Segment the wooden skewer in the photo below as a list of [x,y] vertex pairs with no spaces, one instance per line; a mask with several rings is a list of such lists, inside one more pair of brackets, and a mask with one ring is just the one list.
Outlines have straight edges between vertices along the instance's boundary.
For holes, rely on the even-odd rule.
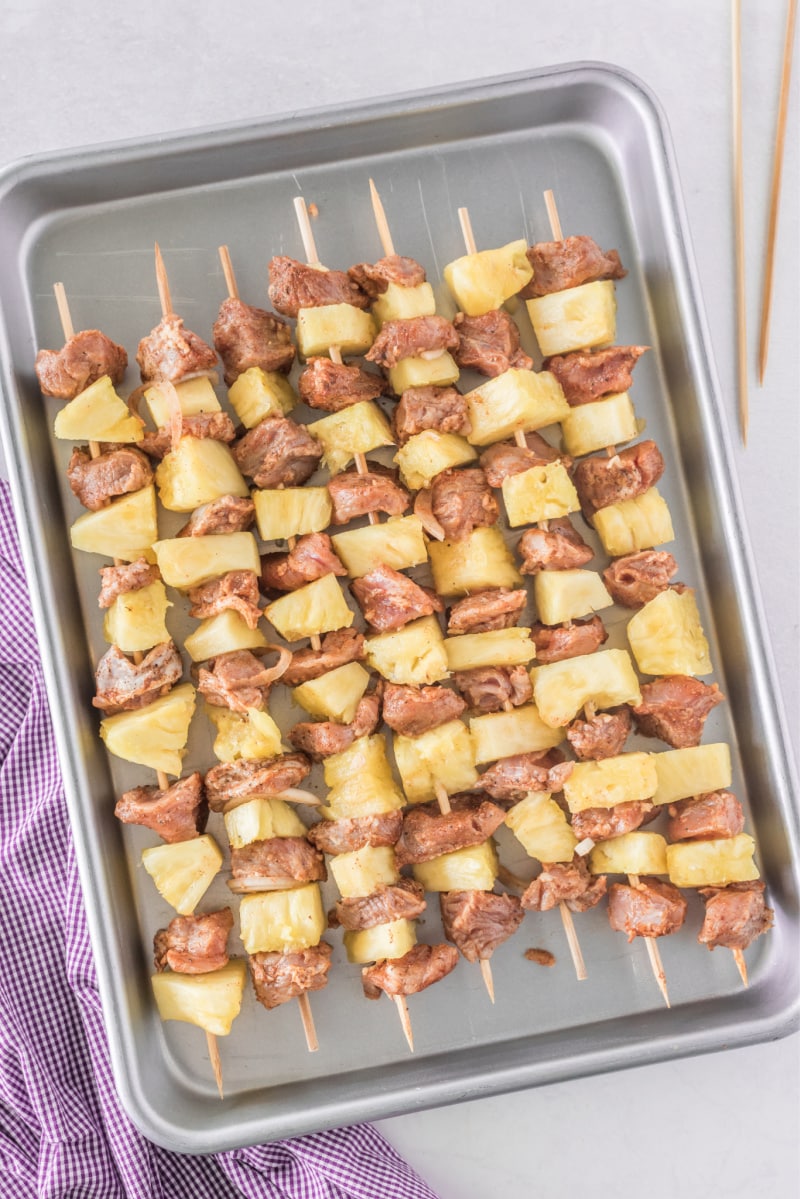
[[[658,947],[656,938],[644,937],[646,947],[652,970],[667,1007],[671,1007],[667,986],[666,976]],[[628,874],[629,885],[634,888],[638,888],[640,884],[639,876],[635,874]]]
[[732,77],[733,99],[733,180],[734,204],[737,335],[737,349],[740,428],[743,444],[747,443],[749,412],[747,358],[744,202],[742,129],[741,29],[741,0],[733,0],[732,19]]
[[732,954],[743,984],[745,987],[749,987],[748,972],[742,949],[732,949]]

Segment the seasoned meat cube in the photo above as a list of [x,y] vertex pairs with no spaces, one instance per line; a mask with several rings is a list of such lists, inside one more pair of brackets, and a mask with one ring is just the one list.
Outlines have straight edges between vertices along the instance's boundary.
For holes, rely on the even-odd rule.
[[687,910],[687,902],[678,889],[672,884],[654,877],[644,876],[636,885],[617,883],[612,884],[608,892],[608,914],[610,925],[614,930],[626,933],[629,943],[637,936],[652,938],[672,934],[678,931],[684,923]]
[[402,957],[387,960],[362,969],[362,985],[366,998],[379,999],[383,991],[390,996],[416,994],[442,979],[454,969],[458,961],[458,951],[452,946],[443,943],[435,945],[417,944]]
[[744,830],[745,818],[741,803],[733,793],[722,790],[696,796],[669,806],[669,819],[666,836],[672,841],[691,839],[699,840],[729,838],[737,835]]
[[309,358],[306,368],[301,374],[298,381],[298,389],[300,396],[309,406],[331,412],[336,412],[359,402],[375,399],[387,392],[388,386],[385,380],[377,374],[366,371],[359,367],[336,363],[325,357]]
[[419,356],[433,351],[455,349],[458,344],[458,335],[450,322],[441,316],[429,315],[385,322],[370,349],[365,356],[366,360],[387,368],[392,368],[405,358]]
[[374,512],[380,512],[390,516],[397,516],[406,511],[411,502],[409,494],[396,480],[398,472],[372,463],[363,475],[354,469],[335,474],[327,484],[333,507],[332,524],[343,525],[358,517]]
[[256,997],[269,1011],[308,992],[320,990],[327,985],[332,953],[331,946],[324,941],[315,946],[303,949],[280,952],[261,952],[250,955],[248,961]]
[[573,475],[573,480],[580,499],[582,511],[588,521],[595,512],[612,504],[637,497],[656,484],[663,474],[664,460],[654,441],[647,440],[616,453],[612,457],[600,456],[582,459],[576,466]]
[[589,838],[595,842],[606,840],[633,831],[659,814],[655,805],[647,801],[630,801],[615,805],[611,808],[588,808],[572,815],[571,824],[573,832],[579,841]]
[[469,890],[440,893],[440,906],[445,936],[455,944],[467,961],[474,963],[480,960],[488,960],[496,948],[514,934],[524,918],[524,912],[519,898],[510,894],[495,894],[491,892]]
[[381,885],[378,890],[367,896],[340,899],[328,915],[329,928],[341,927],[346,930],[355,931],[402,919],[414,920],[426,909],[423,886],[410,879],[401,879],[398,883],[391,885]]
[[235,712],[246,713],[249,708],[265,709],[271,686],[283,675],[291,659],[290,651],[281,648],[277,650],[278,662],[270,668],[265,668],[262,659],[248,650],[236,650],[219,655],[209,663],[209,668],[199,668],[197,690],[203,694],[210,705],[226,707]]
[[155,831],[167,844],[193,839],[203,832],[207,823],[208,810],[201,773],[194,772],[163,790],[154,785],[137,787],[124,793],[116,804],[115,814],[123,823],[140,825]]
[[435,803],[422,804],[411,808],[404,816],[402,834],[395,846],[395,854],[398,867],[430,861],[443,854],[483,843],[493,834],[505,818],[505,811],[481,792],[450,796],[451,811],[443,814]]
[[187,523],[177,533],[178,537],[215,535],[246,531],[252,526],[255,518],[255,507],[252,500],[231,495],[224,495],[195,509]]
[[302,426],[287,418],[273,416],[262,421],[237,441],[232,452],[241,471],[252,478],[257,488],[274,489],[284,486],[298,486],[307,481],[317,468],[323,453],[320,443]]
[[494,377],[512,368],[532,370],[533,360],[521,349],[518,327],[508,313],[501,308],[479,316],[469,316],[458,312],[453,321],[459,340],[454,355],[457,364],[464,369],[474,369],[486,376]]
[[356,264],[348,270],[347,274],[355,283],[373,299],[385,293],[390,283],[404,287],[415,287],[427,281],[424,268],[412,258],[395,255],[389,255],[372,264],[366,263]]
[[615,756],[621,752],[632,727],[632,720],[630,709],[623,705],[604,712],[595,713],[590,719],[575,719],[566,730],[566,736],[577,758],[582,761],[603,759]]
[[93,706],[103,709],[107,713],[111,713],[142,708],[168,692],[182,676],[182,664],[179,652],[172,641],[166,641],[150,649],[140,664],[135,663],[113,644],[101,658],[96,670],[97,695],[92,700]]
[[353,721],[347,724],[342,724],[331,721],[301,722],[295,725],[288,734],[288,738],[294,748],[307,752],[314,760],[345,751],[357,738],[373,734],[380,721],[380,697],[376,691],[362,697],[357,707]]
[[257,575],[253,571],[238,570],[232,571],[189,590],[188,596],[191,604],[189,615],[197,619],[207,619],[229,609],[237,612],[247,624],[250,629],[255,629],[261,616],[261,611],[257,605],[259,596]]
[[453,387],[424,386],[410,389],[404,392],[394,412],[393,427],[396,440],[402,446],[413,436],[425,430],[433,430],[443,433],[453,433],[467,436],[471,431],[466,399]]
[[527,594],[524,589],[516,590],[499,588],[474,593],[453,604],[449,612],[447,630],[448,634],[475,633],[505,629],[516,625],[527,602]]
[[269,299],[276,310],[283,315],[296,319],[301,308],[310,308],[345,303],[361,309],[367,309],[371,302],[368,294],[343,271],[321,270],[285,256],[272,257],[269,266]]
[[577,913],[583,912],[596,905],[606,893],[607,879],[605,875],[591,875],[584,857],[575,855],[572,862],[542,863],[542,870],[526,889],[521,898],[523,908],[535,911],[548,911],[564,902],[571,911]]
[[534,574],[542,570],[569,570],[581,568],[593,558],[594,552],[573,526],[567,517],[550,520],[548,530],[534,528],[524,531],[517,548],[523,560],[520,569],[523,574]]
[[362,610],[365,621],[378,631],[383,632],[399,629],[410,621],[442,610],[442,603],[434,594],[418,585],[405,575],[382,563],[365,575],[353,581],[351,591]]
[[569,404],[574,407],[593,402],[605,396],[626,392],[632,384],[632,371],[638,360],[649,348],[644,346],[614,346],[593,351],[581,351],[545,358],[541,368],[554,374],[560,384]]
[[328,574],[333,574],[339,577],[345,576],[347,571],[334,551],[330,537],[324,533],[314,533],[299,537],[293,549],[285,553],[273,553],[262,555],[261,589],[266,593],[270,590],[291,591]]
[[603,573],[605,585],[616,603],[628,608],[639,608],[670,586],[670,581],[677,572],[678,566],[674,558],[666,551],[647,550],[615,559]]
[[500,442],[490,446],[481,453],[479,461],[486,474],[487,480],[492,487],[500,488],[505,479],[536,466],[542,466],[555,461],[561,461],[566,469],[571,469],[572,459],[551,446],[539,433],[532,432],[525,435],[526,446],[517,446],[515,442]]
[[143,557],[134,562],[100,568],[102,582],[98,601],[99,607],[104,609],[110,607],[120,595],[144,588],[160,578],[158,568],[148,563]]
[[[181,417],[179,436],[217,440],[229,444],[235,440],[236,434],[233,423],[229,415],[223,412],[210,412]],[[150,457],[161,459],[172,450],[176,438],[172,425],[165,425],[154,431],[145,431],[143,438],[138,447]]]
[[294,361],[295,351],[288,323],[266,310],[245,304],[238,298],[228,297],[222,303],[212,331],[216,349],[224,364],[226,385],[231,386],[241,374],[254,366],[268,372],[288,373]]
[[393,847],[402,832],[403,816],[401,810],[384,813],[335,821],[322,820],[308,829],[308,839],[322,852],[333,855],[351,852],[366,847]]
[[277,837],[253,841],[242,847],[231,849],[231,879],[228,884],[230,890],[241,894],[274,890],[290,889],[310,882],[326,880],[327,874],[323,854],[308,842],[305,836]]
[[166,928],[158,931],[154,939],[155,970],[161,972],[169,968],[178,973],[191,974],[202,974],[221,969],[228,963],[227,940],[233,925],[233,914],[230,908],[224,908],[210,913],[175,917]]
[[604,253],[590,236],[580,235],[557,241],[538,243],[527,249],[527,257],[534,271],[533,278],[519,294],[526,299],[545,295],[579,286],[586,283],[606,279],[622,279],[628,273],[622,266],[618,253],[615,249]]
[[573,621],[568,625],[546,626],[538,622],[534,623],[531,628],[530,636],[536,647],[537,661],[542,664],[554,662],[594,652],[609,638],[600,616],[594,615],[588,619]]
[[67,468],[67,476],[71,490],[83,506],[92,511],[102,509],[112,498],[137,491],[151,483],[153,479],[152,467],[144,453],[133,447],[119,448],[92,458],[87,450],[75,447]]
[[106,374],[115,385],[121,383],[127,367],[128,358],[125,349],[97,330],[83,330],[69,338],[60,351],[42,349],[37,353],[35,368],[42,392],[46,395],[65,400],[72,400]]
[[530,948],[525,951],[524,956],[526,959],[544,967],[550,967],[554,966],[556,961],[555,957],[551,952],[541,948]]
[[297,787],[310,773],[311,761],[305,754],[291,753],[270,760],[256,759],[241,759],[231,763],[220,763],[207,773],[205,783],[209,806],[213,812],[224,812],[228,806],[235,806],[256,797],[278,797],[288,789]]
[[673,675],[660,678],[641,686],[642,702],[633,711],[637,731],[644,736],[659,738],[674,748],[693,747],[699,745],[706,719],[713,708],[726,699],[716,684],[707,684],[690,676]]
[[732,883],[724,888],[701,888],[699,892],[706,904],[704,921],[697,940],[712,950],[718,946],[734,950],[744,950],[756,938],[769,930],[773,926],[774,912],[764,904],[764,883],[760,881]]
[[295,686],[315,679],[329,671],[353,661],[362,661],[365,655],[363,634],[352,628],[347,628],[328,633],[322,638],[320,650],[306,649],[295,651],[292,656],[292,661],[282,680],[286,685]]
[[494,525],[499,517],[499,507],[481,468],[450,469],[440,472],[433,480],[431,488],[431,503],[433,515],[449,540],[462,540],[470,535],[475,528]]
[[514,755],[500,759],[480,776],[480,784],[495,800],[520,802],[531,791],[557,792],[562,790],[565,781],[569,778],[574,764],[563,760],[563,755],[556,748]]
[[532,699],[532,688],[530,678],[525,666],[519,665],[512,667],[480,667],[454,673],[453,680],[454,684],[464,697],[469,707],[482,714],[502,710],[509,702],[516,708]]
[[157,326],[139,342],[137,357],[143,383],[162,381],[176,383],[187,376],[214,370],[217,365],[217,356],[214,350],[196,334],[185,328],[183,320],[173,313],[164,316]]
[[467,708],[464,700],[453,691],[443,686],[428,686],[416,687],[387,683],[383,692],[383,720],[394,732],[407,736],[418,736],[444,723],[457,718]]

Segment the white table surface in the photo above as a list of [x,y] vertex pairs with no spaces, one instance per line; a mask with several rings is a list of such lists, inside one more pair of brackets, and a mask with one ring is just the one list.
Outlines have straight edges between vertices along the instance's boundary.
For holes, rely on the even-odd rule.
[[[294,108],[369,97],[582,59],[613,62],[637,73],[656,91],[671,123],[735,457],[784,702],[795,747],[798,728],[799,397],[798,312],[798,71],[791,100],[770,366],[763,391],[751,376],[752,431],[746,452],[736,434],[731,179],[730,0],[509,0],[500,5],[461,0],[309,0],[297,5],[239,0],[208,6],[193,0],[142,0],[123,9],[97,0],[5,0],[0,9],[0,166],[24,155],[99,141],[258,117]],[[582,1191],[663,1199],[713,1196],[784,1199],[800,1194],[800,1035],[776,1043],[659,1065],[384,1121],[381,1129],[447,1199],[494,1199],[511,1191],[568,1198]],[[784,0],[743,0],[749,356],[755,362],[762,258],[785,7]]]

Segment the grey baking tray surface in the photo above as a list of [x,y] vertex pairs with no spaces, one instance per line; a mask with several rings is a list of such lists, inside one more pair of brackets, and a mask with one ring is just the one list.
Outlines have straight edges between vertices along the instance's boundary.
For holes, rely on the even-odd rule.
[[[591,63],[373,103],[24,161],[0,179],[0,226],[4,431],[93,939],[116,1080],[125,1106],[146,1136],[181,1151],[208,1152],[320,1128],[783,1035],[797,1025],[798,839],[793,784],[729,461],[669,138],[656,104],[637,79]],[[105,649],[96,599],[100,560],[70,553],[66,528],[80,511],[63,478],[70,447],[53,442],[50,430],[57,404],[41,398],[32,367],[37,348],[62,344],[51,284],[64,280],[77,328],[100,326],[134,355],[138,341],[159,320],[152,243],[160,241],[169,271],[174,308],[206,338],[225,292],[216,246],[228,243],[244,300],[265,303],[267,262],[274,253],[303,254],[290,201],[300,192],[319,207],[315,232],[322,261],[336,268],[381,256],[366,184],[372,175],[380,188],[398,251],[422,260],[442,302],[441,268],[463,252],[456,207],[468,205],[479,246],[550,237],[541,191],[553,187],[566,233],[588,232],[605,247],[618,247],[630,274],[618,287],[618,341],[653,346],[638,368],[631,398],[669,464],[662,489],[672,509],[681,579],[696,587],[718,681],[729,700],[711,716],[703,741],[730,740],[735,764],[734,788],[743,800],[776,917],[775,930],[746,951],[752,984],[743,990],[730,954],[697,945],[700,905],[692,900],[685,930],[660,942],[673,1007],[664,1008],[642,947],[609,930],[604,905],[576,919],[589,980],[577,983],[556,912],[532,916],[493,958],[498,1003],[489,1004],[478,969],[462,962],[447,980],[409,1001],[417,1052],[409,1056],[392,1004],[363,999],[358,970],[345,962],[337,932],[330,986],[312,997],[321,1050],[307,1054],[295,1003],[266,1013],[249,992],[231,1035],[221,1041],[226,1098],[217,1097],[200,1029],[159,1021],[150,995],[150,939],[173,915],[138,864],[141,849],[157,840],[144,830],[124,828],[113,817],[114,796],[148,772],[106,758],[91,709],[92,665]],[[186,768],[211,765],[206,721],[196,716]],[[551,949],[558,963],[545,971],[522,956],[530,945]],[[623,613],[609,619],[611,646],[624,644]],[[420,930],[420,940],[439,939],[435,910]],[[220,875],[203,906],[230,896]],[[506,837],[500,851],[509,865],[525,867]],[[160,519],[161,536],[178,526],[180,517]],[[524,340],[533,346],[526,316],[519,313]],[[209,827],[224,846],[220,816]],[[124,391],[138,382],[133,364]]]

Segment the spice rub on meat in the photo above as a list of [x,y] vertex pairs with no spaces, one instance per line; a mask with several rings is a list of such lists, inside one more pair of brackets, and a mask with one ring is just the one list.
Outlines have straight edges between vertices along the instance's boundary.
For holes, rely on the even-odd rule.
[[190,375],[213,371],[217,365],[217,355],[213,348],[196,334],[185,328],[183,320],[174,313],[165,314],[159,323],[138,345],[137,358],[143,383],[162,381],[176,383]]
[[252,479],[257,487],[268,489],[297,486],[307,481],[317,468],[323,455],[322,445],[304,427],[285,417],[274,416],[264,419],[234,444],[233,455],[241,471]]
[[295,357],[295,349],[288,324],[269,311],[246,304],[238,298],[228,297],[222,303],[212,331],[215,347],[224,364],[226,385],[231,386],[242,373],[255,366],[269,372],[289,373]]
[[450,797],[451,811],[443,814],[435,803],[417,805],[404,815],[402,834],[394,847],[398,867],[426,862],[443,854],[481,844],[494,833],[505,818],[505,811],[483,792],[456,794]]
[[414,259],[393,254],[385,257],[372,264],[361,263],[349,268],[347,274],[373,300],[385,293],[390,284],[410,288],[416,287],[426,281],[425,269]]
[[328,914],[328,924],[330,928],[340,927],[349,931],[356,931],[403,919],[415,920],[426,909],[423,886],[412,880],[403,878],[395,884],[382,885],[374,892],[367,896],[342,898]]
[[363,474],[354,469],[341,472],[330,478],[327,485],[333,508],[332,524],[343,525],[358,517],[375,512],[397,517],[407,510],[411,502],[410,494],[397,481],[397,471],[372,463]]
[[362,985],[366,998],[379,999],[382,992],[391,995],[405,995],[416,994],[439,981],[454,969],[458,961],[458,952],[454,946],[442,943],[437,945],[417,944],[402,957],[383,961],[362,970]]
[[450,321],[439,315],[430,315],[386,321],[365,357],[367,361],[373,362],[385,368],[392,368],[404,359],[434,352],[455,349],[459,341],[458,335]]
[[547,626],[537,622],[531,626],[530,637],[536,647],[536,658],[539,663],[545,664],[593,653],[609,638],[600,616],[595,615],[584,620],[576,620],[567,625]]
[[291,664],[283,676],[283,681],[286,685],[293,686],[316,679],[329,671],[353,661],[362,661],[365,655],[364,635],[351,627],[329,633],[323,636],[320,650],[304,649],[293,652]]
[[597,842],[609,839],[633,831],[659,814],[655,805],[647,801],[628,801],[609,808],[588,808],[573,814],[571,818],[572,831],[579,841],[587,839]]
[[315,760],[344,751],[358,738],[372,734],[380,722],[381,705],[379,692],[375,691],[363,696],[357,706],[353,720],[346,724],[329,721],[318,721],[300,722],[289,731],[288,738],[294,748],[306,752]]
[[191,974],[202,974],[221,969],[228,963],[227,940],[233,925],[233,914],[230,908],[224,908],[210,913],[175,917],[165,929],[158,930],[154,938],[154,962],[157,972],[163,972],[168,968],[178,973]]
[[153,482],[153,470],[145,454],[135,448],[126,446],[103,453],[93,459],[87,449],[77,447],[73,450],[67,469],[68,482],[73,493],[83,506],[92,511],[100,510],[113,498],[139,490]]
[[348,818],[334,821],[322,820],[308,829],[308,838],[318,849],[327,854],[336,855],[350,852],[367,847],[393,847],[402,832],[403,814],[400,810],[361,817]]
[[455,469],[450,467],[436,475],[431,484],[431,505],[433,516],[443,530],[447,539],[456,541],[466,539],[476,528],[494,525],[499,518],[499,508],[482,468]]
[[138,447],[151,457],[162,459],[173,449],[177,441],[187,437],[220,441],[230,445],[235,439],[236,433],[232,420],[227,413],[218,411],[180,416],[177,433],[173,425],[165,425],[154,431],[146,430]]
[[287,552],[261,555],[261,588],[265,593],[271,590],[292,591],[329,573],[341,578],[347,574],[346,569],[334,551],[330,536],[324,533],[313,533],[299,537],[294,547]]
[[273,759],[242,759],[229,763],[220,763],[207,772],[205,782],[207,799],[212,812],[223,812],[228,808],[255,798],[278,798],[284,791],[298,786],[311,771],[311,760],[303,753],[289,753]]
[[455,944],[465,959],[471,963],[489,959],[496,948],[514,934],[524,918],[524,911],[519,897],[509,894],[499,894],[477,890],[463,890],[440,893],[440,907],[445,937]]
[[603,579],[608,590],[615,602],[627,608],[639,608],[670,587],[670,582],[678,570],[678,566],[671,554],[666,551],[647,550],[614,559],[603,572]]
[[673,884],[654,877],[640,877],[637,884],[613,883],[608,891],[608,917],[612,929],[626,933],[629,942],[638,936],[650,938],[673,934],[683,926],[687,910],[687,901]]
[[399,445],[405,445],[410,438],[426,430],[431,430],[443,433],[454,433],[465,437],[472,431],[466,400],[454,387],[424,386],[407,390],[403,393],[393,415],[393,430]]
[[599,456],[582,459],[573,470],[573,481],[579,497],[582,511],[588,521],[595,512],[610,505],[640,496],[659,481],[664,471],[664,460],[654,441],[646,440],[610,456]]
[[548,749],[513,755],[500,759],[480,776],[480,784],[495,800],[515,802],[524,799],[530,791],[560,792],[572,772],[574,763],[563,760],[563,756],[558,749]]
[[232,877],[228,884],[231,891],[241,894],[274,890],[292,889],[310,882],[326,881],[327,875],[323,854],[307,841],[305,836],[276,837],[253,841],[241,847],[231,849],[231,869]]
[[36,358],[35,369],[41,390],[46,395],[59,399],[72,400],[103,376],[108,376],[114,385],[122,383],[128,361],[127,351],[99,330],[83,330],[68,339],[59,352],[45,349],[39,351]]
[[99,662],[96,671],[97,693],[92,701],[93,706],[102,709],[108,714],[142,708],[167,693],[181,677],[183,668],[179,652],[172,641],[166,641],[150,649],[139,664],[128,657],[115,645],[110,646]]
[[578,235],[561,240],[534,244],[526,252],[534,273],[532,279],[519,294],[524,299],[533,298],[576,287],[586,283],[607,279],[621,279],[627,275],[616,249],[604,253],[590,236]]
[[207,666],[199,668],[197,690],[205,696],[206,702],[212,705],[226,707],[234,712],[245,713],[252,708],[262,710],[266,707],[271,687],[284,673],[291,659],[290,651],[282,648],[270,647],[278,652],[278,662],[271,667],[266,668],[261,657],[248,650],[237,650],[217,655]]
[[191,604],[189,615],[197,619],[205,619],[217,615],[226,610],[232,610],[238,613],[250,628],[254,630],[257,626],[262,613],[258,606],[259,591],[257,577],[255,572],[243,570],[232,571],[189,590],[188,597]]
[[642,702],[632,709],[637,731],[644,736],[659,738],[674,748],[699,746],[706,719],[715,706],[723,702],[725,698],[716,684],[709,685],[691,676],[673,675],[659,678],[641,687]]
[[149,564],[144,557],[133,562],[100,568],[101,582],[98,604],[101,609],[109,608],[120,595],[143,589],[161,577],[157,566]]
[[269,262],[269,299],[275,309],[284,316],[296,319],[301,308],[310,308],[345,303],[361,309],[369,308],[371,297],[345,272],[319,269],[285,256],[275,256]]
[[716,839],[729,838],[737,835],[743,831],[745,823],[743,808],[737,797],[729,791],[721,790],[696,796],[668,806],[669,818],[666,835],[670,841]]
[[140,825],[148,828],[159,835],[166,843],[173,843],[193,839],[201,834],[206,826],[208,810],[201,773],[195,771],[163,790],[155,785],[137,787],[123,793],[115,807],[115,816],[124,823]]
[[374,629],[380,632],[392,631],[401,628],[410,621],[442,610],[443,604],[434,593],[421,587],[405,575],[382,563],[368,573],[354,580],[351,585],[351,592],[359,605],[366,621]]
[[591,760],[599,760],[618,755],[622,750],[632,727],[632,716],[628,706],[622,705],[604,712],[597,712],[588,719],[580,718],[573,720],[566,730],[566,736],[577,758],[582,761]]
[[583,539],[567,517],[550,520],[548,530],[534,528],[524,531],[517,548],[522,559],[520,569],[522,574],[535,574],[542,570],[570,570],[582,567],[594,557],[594,551]]
[[308,992],[320,990],[327,986],[332,950],[330,945],[322,941],[315,946],[299,950],[259,952],[249,956],[248,963],[256,997],[265,1008],[271,1010]]
[[699,892],[706,904],[704,921],[697,940],[712,950],[717,947],[738,950],[745,950],[754,939],[765,933],[773,926],[774,911],[766,906],[764,898],[764,883],[760,881],[732,883],[724,888],[701,888]]
[[527,602],[527,592],[523,589],[515,590],[504,588],[496,588],[475,593],[453,604],[449,611],[447,630],[448,634],[476,633],[506,629],[516,625]]
[[548,911],[564,902],[571,911],[577,913],[583,912],[598,904],[606,893],[607,879],[605,875],[592,875],[584,858],[576,854],[571,862],[542,863],[542,870],[526,889],[521,898],[523,909],[537,911]]
[[376,373],[368,372],[360,367],[337,363],[326,357],[309,358],[306,368],[301,374],[298,381],[298,391],[302,400],[310,406],[330,412],[337,412],[357,403],[374,399],[388,392],[388,385],[385,379]]
[[229,495],[224,495],[195,509],[187,523],[177,533],[177,537],[219,535],[250,530],[255,518],[255,505],[251,499]]
[[561,461],[567,471],[572,467],[572,459],[553,447],[536,431],[525,434],[525,446],[519,446],[510,441],[500,442],[490,446],[481,453],[479,461],[486,474],[487,480],[492,487],[500,488],[505,479],[536,466],[542,466],[555,461]]
[[542,369],[551,372],[559,382],[569,405],[575,406],[593,402],[605,396],[626,392],[632,384],[632,372],[638,360],[649,348],[644,346],[613,346],[593,351],[581,351],[544,358]]
[[436,685],[416,687],[391,683],[386,683],[383,690],[383,721],[395,732],[401,735],[415,737],[459,717],[466,708],[466,703],[456,692],[446,687]]
[[454,353],[455,362],[463,369],[473,369],[489,377],[494,377],[512,368],[531,370],[534,362],[521,348],[519,330],[512,318],[504,309],[497,309],[479,316],[469,316],[460,312],[455,317],[453,323],[459,338]]
[[453,675],[453,683],[464,698],[470,708],[482,714],[500,711],[509,703],[515,708],[532,700],[532,687],[529,674],[523,664],[511,667],[479,667],[461,671],[456,671]]

